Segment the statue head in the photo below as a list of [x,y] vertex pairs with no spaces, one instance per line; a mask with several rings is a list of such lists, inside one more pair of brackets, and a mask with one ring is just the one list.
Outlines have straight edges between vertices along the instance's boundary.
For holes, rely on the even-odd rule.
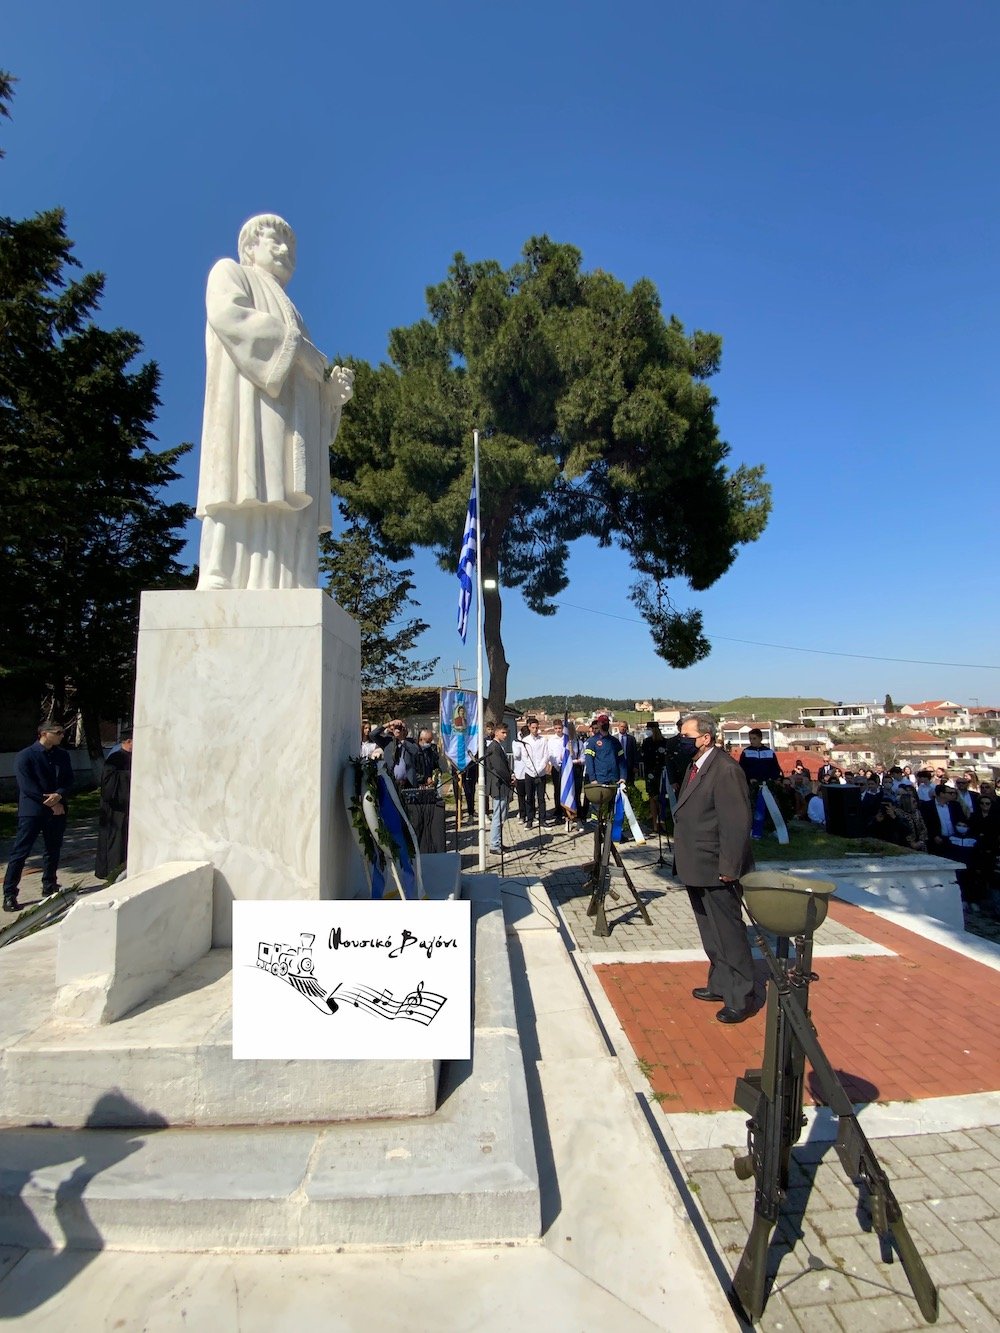
[[277,215],[263,214],[252,217],[242,226],[238,240],[238,253],[240,263],[245,266],[259,268],[267,272],[283,286],[287,284],[294,271],[296,260],[296,240],[294,232],[286,221]]

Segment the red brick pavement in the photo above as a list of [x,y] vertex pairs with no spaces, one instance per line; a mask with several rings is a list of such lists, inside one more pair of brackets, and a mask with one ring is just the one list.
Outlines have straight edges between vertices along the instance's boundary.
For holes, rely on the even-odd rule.
[[[854,1101],[905,1100],[1000,1090],[1000,973],[847,903],[833,902],[830,915],[869,940],[894,950],[895,957],[817,958],[813,965],[820,978],[810,989],[810,1005],[821,1042]],[[638,1058],[648,1063],[651,1087],[666,1112],[731,1110],[735,1077],[762,1061],[764,1011],[741,1025],[727,1026],[715,1022],[715,1006],[692,999],[690,989],[705,983],[706,967],[704,963],[620,963],[600,965],[595,969]]]

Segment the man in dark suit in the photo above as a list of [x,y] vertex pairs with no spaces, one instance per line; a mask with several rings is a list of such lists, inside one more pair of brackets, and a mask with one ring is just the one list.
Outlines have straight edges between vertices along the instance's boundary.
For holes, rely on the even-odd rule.
[[66,804],[73,782],[71,760],[66,750],[62,748],[63,728],[53,721],[39,725],[37,742],[18,753],[15,762],[15,773],[18,791],[17,829],[5,876],[3,888],[3,910],[12,912],[19,910],[18,891],[23,867],[40,832],[44,843],[42,878],[42,896],[49,896],[58,892],[57,875],[60,852],[66,825]]
[[502,839],[502,825],[507,818],[513,783],[508,755],[505,747],[508,731],[506,724],[498,723],[492,739],[488,742],[485,755],[485,770],[486,792],[492,803],[492,815],[490,835],[490,851],[500,854]]
[[704,948],[710,963],[707,985],[693,990],[695,999],[723,1002],[716,1016],[721,1023],[740,1023],[756,1012],[754,962],[742,917],[739,878],[753,867],[750,838],[751,812],[747,784],[738,763],[715,745],[716,723],[710,715],[698,713],[684,718],[680,727],[681,743],[692,759],[680,785],[675,814],[674,869],[687,889]]
[[626,780],[629,785],[634,785],[638,760],[638,747],[636,739],[631,733],[626,722],[622,721],[617,724],[619,744],[621,745],[626,765]]

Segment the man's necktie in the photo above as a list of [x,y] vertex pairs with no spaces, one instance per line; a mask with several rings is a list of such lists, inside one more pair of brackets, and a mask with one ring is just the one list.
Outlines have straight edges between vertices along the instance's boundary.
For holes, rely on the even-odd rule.
[[698,768],[697,764],[693,764],[690,771],[688,779],[688,786],[695,780],[698,772]]

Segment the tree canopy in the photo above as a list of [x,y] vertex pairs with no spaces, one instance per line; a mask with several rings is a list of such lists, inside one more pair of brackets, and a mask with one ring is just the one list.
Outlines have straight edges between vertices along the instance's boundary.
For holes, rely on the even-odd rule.
[[152,361],[131,369],[143,346],[138,335],[124,329],[102,330],[93,321],[105,285],[101,273],[70,277],[77,264],[60,209],[20,221],[0,216],[0,677],[49,689],[63,715],[70,697],[81,715],[91,752],[98,752],[98,719],[118,715],[128,704],[132,686],[140,590],[182,585],[186,575],[177,560],[190,507],[164,501],[161,490],[179,476],[175,465],[190,444],[153,452],[151,426],[157,407],[158,369]]
[[361,684],[363,689],[397,690],[407,685],[427,680],[435,669],[438,659],[419,661],[412,658],[411,653],[417,639],[429,626],[417,617],[401,619],[404,607],[420,605],[409,595],[414,587],[411,570],[395,568],[382,552],[370,525],[358,520],[349,523],[339,538],[324,536],[319,573],[328,575],[328,590],[338,604],[358,622],[361,633]]
[[507,270],[494,260],[471,262],[457,253],[444,281],[427,290],[428,317],[389,333],[388,361],[377,367],[356,361],[355,399],[340,428],[333,464],[336,488],[351,512],[376,524],[390,556],[406,559],[415,545],[433,547],[443,568],[455,569],[471,481],[473,428],[481,430],[481,495],[483,575],[499,583],[484,599],[486,648],[490,669],[489,715],[502,713],[508,668],[501,637],[501,588],[519,588],[531,609],[551,615],[553,598],[567,586],[566,564],[571,542],[585,534],[625,550],[637,575],[632,595],[648,621],[658,654],[675,668],[691,665],[709,652],[698,610],[679,611],[671,597],[671,581],[684,578],[696,591],[709,587],[731,566],[740,545],[757,539],[766,523],[770,495],[761,467],[726,467],[729,448],[719,437],[708,381],[720,366],[721,340],[715,333],[686,332],[678,319],[664,319],[655,285],[643,278],[630,289],[605,271],[583,272],[579,250],[540,235],[527,241],[520,261]]

